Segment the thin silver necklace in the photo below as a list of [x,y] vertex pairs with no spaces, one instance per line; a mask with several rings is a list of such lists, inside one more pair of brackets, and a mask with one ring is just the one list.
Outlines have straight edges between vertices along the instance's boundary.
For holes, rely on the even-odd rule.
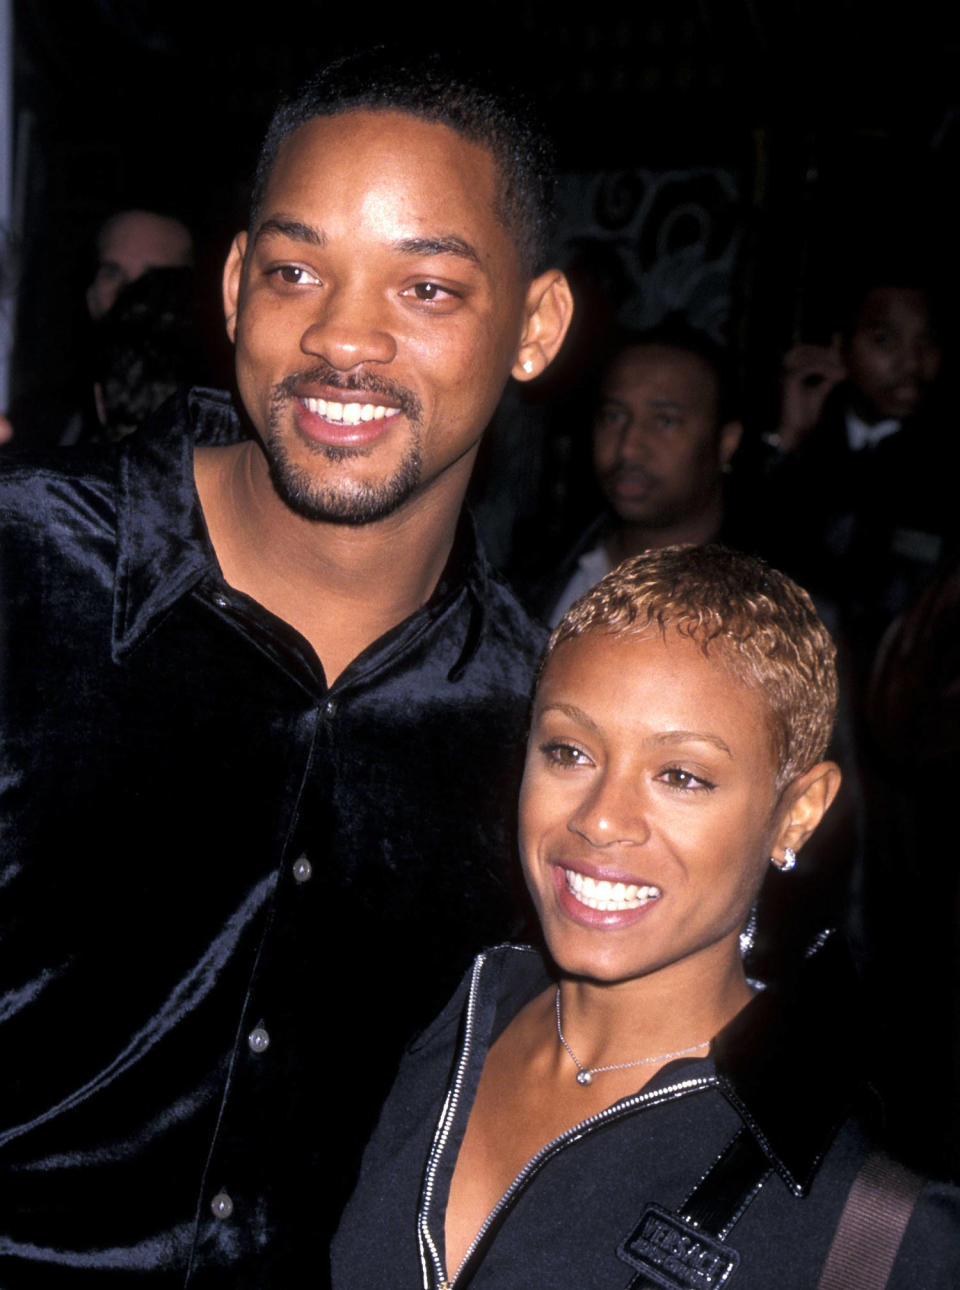
[[560,988],[558,984],[555,1001],[555,1008],[557,1035],[561,1044],[573,1061],[577,1068],[576,1081],[583,1087],[591,1084],[595,1075],[600,1073],[630,1068],[665,1061],[694,1053],[711,1042],[707,1040],[683,1049],[664,1053],[632,1061],[589,1068],[582,1064],[563,1034],[561,1019]]

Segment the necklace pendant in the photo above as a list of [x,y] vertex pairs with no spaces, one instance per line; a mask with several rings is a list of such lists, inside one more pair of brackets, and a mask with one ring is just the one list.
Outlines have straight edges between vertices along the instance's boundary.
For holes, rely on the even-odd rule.
[[588,1069],[582,1069],[577,1072],[576,1079],[581,1086],[587,1086],[591,1084],[593,1080],[593,1072]]

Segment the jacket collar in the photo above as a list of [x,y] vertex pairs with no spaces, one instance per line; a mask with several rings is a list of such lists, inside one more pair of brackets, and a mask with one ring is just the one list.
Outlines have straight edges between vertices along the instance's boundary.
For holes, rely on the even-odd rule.
[[[764,988],[715,1038],[709,1050],[718,1085],[776,1170],[798,1195],[810,1187],[822,1158],[853,1107],[864,1081],[860,1073],[855,974],[848,956],[837,935],[830,935],[790,978]],[[528,1001],[549,984],[550,978],[538,954],[518,958],[515,945],[501,948],[515,953],[500,992],[501,1027]],[[655,1077],[654,1085],[675,1080],[678,1071],[704,1062],[689,1058],[670,1063]]]
[[[249,437],[227,392],[198,388],[183,392],[164,404],[143,428],[121,444],[118,469],[118,549],[114,588],[112,657],[119,662],[154,629],[173,605],[200,585],[223,587],[222,575],[208,535],[194,480],[193,462],[195,445],[229,445]],[[449,678],[453,682],[471,660],[481,637],[489,582],[493,574],[480,547],[471,516],[463,514],[447,565],[429,603],[385,638],[394,641],[423,616],[433,620],[466,595],[469,611],[461,646]]]
[[859,1055],[861,1048],[854,969],[839,938],[833,934],[806,960],[793,979],[766,986],[716,1038],[711,1048],[720,1087],[775,1167],[794,1191],[801,1194],[809,1188],[820,1162],[841,1124],[849,1115],[863,1084]]

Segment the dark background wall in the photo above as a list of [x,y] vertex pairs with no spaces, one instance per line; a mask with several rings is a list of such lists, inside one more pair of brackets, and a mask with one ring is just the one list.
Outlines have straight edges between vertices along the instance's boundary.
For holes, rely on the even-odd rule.
[[179,211],[200,233],[211,334],[219,335],[216,279],[230,236],[245,218],[246,182],[264,125],[280,91],[331,56],[370,41],[421,38],[426,46],[468,43],[536,93],[559,141],[567,214],[561,240],[567,257],[580,255],[583,237],[605,244],[633,287],[626,311],[640,322],[688,289],[705,324],[740,341],[758,406],[778,352],[801,334],[823,333],[822,288],[866,241],[922,240],[951,284],[957,271],[955,171],[960,147],[960,20],[955,9],[923,2],[884,7],[861,0],[648,0],[630,7],[590,6],[590,13],[498,0],[471,8],[349,6],[310,2],[233,6],[145,0],[20,0],[14,10],[20,293],[14,387],[23,397],[72,360],[93,229],[106,210],[129,203]]

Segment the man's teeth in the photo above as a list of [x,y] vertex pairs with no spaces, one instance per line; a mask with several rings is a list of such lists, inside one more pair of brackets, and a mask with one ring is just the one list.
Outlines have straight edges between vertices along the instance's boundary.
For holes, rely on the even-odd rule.
[[598,911],[620,911],[638,908],[662,895],[660,889],[655,886],[628,884],[603,880],[598,881],[575,870],[564,869],[567,889],[580,903]]
[[317,398],[304,398],[302,401],[307,410],[322,417],[329,422],[347,425],[356,425],[363,422],[393,417],[399,413],[399,408],[356,402],[343,403]]

